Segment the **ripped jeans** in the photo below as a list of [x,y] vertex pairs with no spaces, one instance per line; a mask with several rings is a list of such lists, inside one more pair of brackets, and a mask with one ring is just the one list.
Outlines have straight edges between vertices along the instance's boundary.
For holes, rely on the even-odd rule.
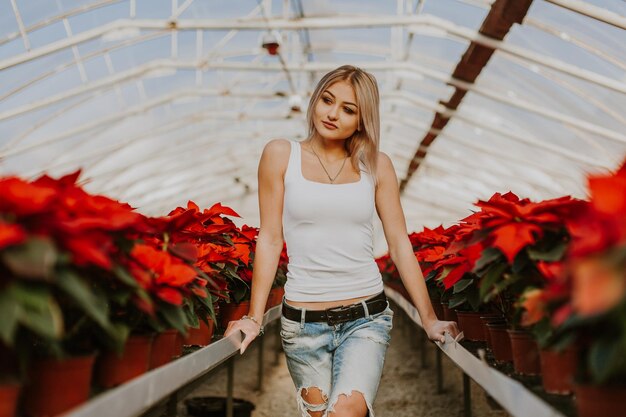
[[[370,417],[375,417],[372,406],[379,385],[386,351],[390,340],[393,312],[387,303],[387,308],[382,312],[335,325],[330,325],[325,322],[300,322],[281,317],[281,335],[283,348],[286,355],[288,368],[295,385],[298,405],[303,417],[310,417],[309,411],[325,411],[324,417],[333,410],[340,395],[350,396],[353,391],[359,392],[364,396]],[[310,404],[302,398],[303,391],[309,388],[318,388],[327,401],[323,404]]]

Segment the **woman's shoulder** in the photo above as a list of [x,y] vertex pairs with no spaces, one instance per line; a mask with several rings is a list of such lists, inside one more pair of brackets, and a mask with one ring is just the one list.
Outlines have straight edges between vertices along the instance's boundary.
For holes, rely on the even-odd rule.
[[377,157],[377,170],[378,172],[383,174],[388,173],[391,171],[395,171],[391,158],[385,153],[381,151],[379,151]]
[[379,184],[389,181],[397,182],[397,178],[393,164],[391,159],[385,152],[379,151],[377,156],[376,175],[377,178],[376,183],[376,187],[377,189]]
[[287,139],[283,138],[275,138],[270,140],[265,144],[263,152],[274,155],[289,154],[291,149],[291,141]]
[[261,157],[260,165],[266,167],[272,171],[276,170],[281,173],[285,171],[289,160],[291,149],[291,144],[289,140],[281,138],[272,139],[265,144]]

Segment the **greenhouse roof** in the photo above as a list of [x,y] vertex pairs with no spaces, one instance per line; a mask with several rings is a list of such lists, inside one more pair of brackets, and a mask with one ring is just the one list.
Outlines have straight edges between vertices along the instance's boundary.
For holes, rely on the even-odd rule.
[[[192,199],[203,207],[219,201],[236,209],[247,224],[258,225],[256,172],[262,147],[272,138],[305,139],[305,106],[320,75],[345,63],[373,72],[381,89],[381,149],[392,158],[401,185],[403,206],[409,230],[451,223],[467,215],[475,200],[509,190],[534,200],[569,195],[584,197],[586,173],[614,169],[626,154],[626,3],[621,0],[368,0],[317,1],[109,0],[9,1],[0,3],[0,168],[2,175],[17,174],[30,178],[45,172],[58,176],[81,168],[88,189],[126,201],[146,214],[164,214]],[[261,45],[270,38],[281,44],[275,56]]]

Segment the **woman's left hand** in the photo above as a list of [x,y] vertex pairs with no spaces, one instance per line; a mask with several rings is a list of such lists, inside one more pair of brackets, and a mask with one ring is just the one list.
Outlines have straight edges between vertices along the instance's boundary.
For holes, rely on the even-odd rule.
[[425,326],[425,330],[430,340],[434,341],[445,342],[445,334],[449,333],[454,340],[459,333],[459,330],[456,322],[452,321],[445,321],[435,320],[429,326]]

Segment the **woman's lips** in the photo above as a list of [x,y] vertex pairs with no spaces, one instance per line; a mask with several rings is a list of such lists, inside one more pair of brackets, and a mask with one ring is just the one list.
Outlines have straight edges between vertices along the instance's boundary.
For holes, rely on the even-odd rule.
[[337,129],[337,126],[331,123],[324,121],[321,122],[325,125],[323,126],[327,127],[329,129]]

